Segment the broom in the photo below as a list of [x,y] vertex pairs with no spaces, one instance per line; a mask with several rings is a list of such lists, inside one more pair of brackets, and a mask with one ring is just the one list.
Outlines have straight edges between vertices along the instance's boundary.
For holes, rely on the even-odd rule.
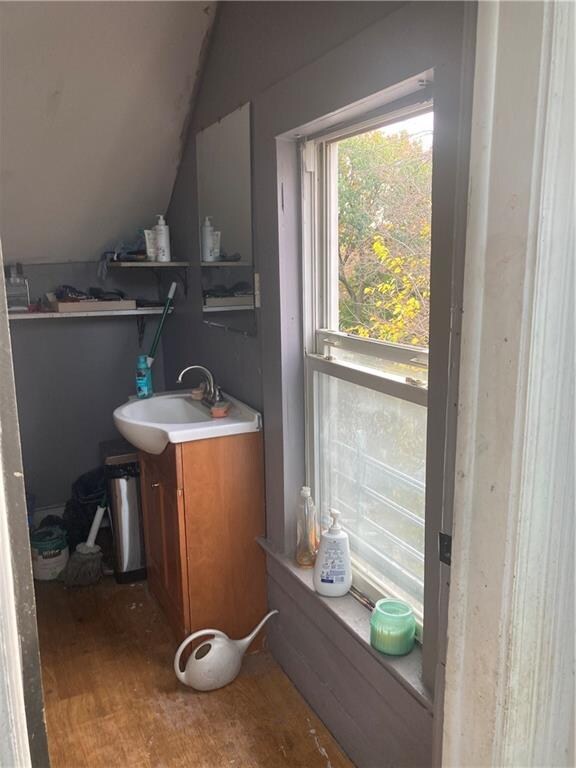
[[106,500],[104,496],[97,509],[86,542],[78,544],[75,551],[69,559],[64,572],[64,581],[67,586],[85,586],[98,583],[102,576],[102,552],[100,547],[94,543],[104,515],[107,508]]
[[172,282],[165,302],[163,313],[156,331],[150,352],[147,358],[148,367],[151,368],[154,362],[157,349],[163,329],[173,301],[177,286],[176,282]]

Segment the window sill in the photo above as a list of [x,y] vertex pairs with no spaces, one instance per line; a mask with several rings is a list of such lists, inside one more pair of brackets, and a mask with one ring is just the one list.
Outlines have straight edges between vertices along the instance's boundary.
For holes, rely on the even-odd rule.
[[406,656],[398,657],[386,656],[373,649],[370,644],[370,611],[351,595],[338,598],[326,598],[317,594],[312,585],[312,570],[298,568],[290,558],[277,552],[266,539],[260,538],[259,543],[269,557],[287,573],[307,589],[324,609],[329,612],[362,647],[362,651],[368,654],[430,712],[433,708],[432,696],[422,681],[422,655],[420,646],[416,645],[413,651]]

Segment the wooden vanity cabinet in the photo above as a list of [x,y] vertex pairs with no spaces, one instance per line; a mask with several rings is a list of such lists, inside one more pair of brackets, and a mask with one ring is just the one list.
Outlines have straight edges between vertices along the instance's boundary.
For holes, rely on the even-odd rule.
[[142,501],[149,588],[162,607],[178,639],[196,630],[211,627],[220,629],[235,638],[244,637],[258,622],[266,611],[265,557],[255,539],[265,534],[262,437],[260,432],[169,445],[160,456],[140,452]]

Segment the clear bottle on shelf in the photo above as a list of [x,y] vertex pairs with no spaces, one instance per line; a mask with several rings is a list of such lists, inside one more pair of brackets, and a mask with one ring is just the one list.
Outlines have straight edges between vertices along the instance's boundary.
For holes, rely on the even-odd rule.
[[297,521],[297,534],[296,563],[301,567],[305,567],[310,568],[314,566],[320,542],[320,527],[318,515],[316,507],[311,497],[311,491],[309,487],[305,486],[301,488],[300,497],[300,502]]

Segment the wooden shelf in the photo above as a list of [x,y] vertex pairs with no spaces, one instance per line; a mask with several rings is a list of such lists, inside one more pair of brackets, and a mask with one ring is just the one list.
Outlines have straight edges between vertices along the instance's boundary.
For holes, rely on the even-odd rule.
[[209,313],[220,312],[218,313],[233,311],[246,311],[254,309],[254,305],[244,305],[240,306],[234,305],[226,305],[222,306],[217,306],[203,307],[203,313]]
[[150,268],[159,269],[182,268],[186,268],[192,263],[188,261],[172,261],[168,262],[148,261],[136,261],[132,262],[124,261],[112,261],[108,263],[108,267],[113,268]]
[[214,262],[200,262],[202,268],[219,268],[242,267],[249,268],[253,266],[251,263],[249,263],[238,261],[218,261]]
[[166,270],[180,280],[186,297],[188,293],[188,268],[192,262],[188,261],[171,261],[167,262],[151,261],[137,261],[133,262],[123,261],[112,261],[108,263],[108,267],[116,269],[129,269],[131,268],[151,270],[157,280],[159,289],[162,283],[162,271]]
[[10,320],[38,320],[61,319],[91,318],[106,317],[140,316],[162,315],[164,307],[152,307],[150,308],[140,308],[129,310],[115,310],[93,311],[67,313],[49,312],[13,312],[8,314]]

